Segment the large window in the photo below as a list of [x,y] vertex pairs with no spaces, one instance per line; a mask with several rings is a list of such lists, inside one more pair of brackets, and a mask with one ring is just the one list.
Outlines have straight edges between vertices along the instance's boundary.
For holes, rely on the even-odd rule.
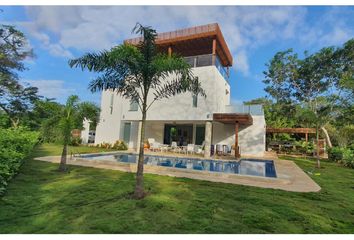
[[130,106],[129,111],[138,111],[139,106],[137,101],[133,100],[130,102]]
[[198,95],[193,94],[192,98],[193,104],[192,102],[193,107],[195,107],[196,109],[198,102]]

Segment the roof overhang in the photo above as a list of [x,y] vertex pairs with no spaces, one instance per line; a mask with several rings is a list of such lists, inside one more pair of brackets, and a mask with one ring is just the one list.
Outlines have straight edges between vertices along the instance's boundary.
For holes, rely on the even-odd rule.
[[239,124],[248,125],[252,125],[253,123],[253,119],[251,115],[249,114],[228,113],[214,113],[213,116],[213,121],[222,122],[220,123],[229,124],[234,124],[238,122]]
[[[205,44],[212,48],[212,39],[217,39],[217,45],[216,50],[221,62],[223,66],[232,66],[233,60],[232,55],[227,45],[220,28],[216,22],[212,24],[202,25],[189,28],[181,29],[175,31],[159,33],[156,40],[156,44],[162,49],[164,49],[169,46],[176,46],[181,48],[181,45],[187,45],[191,46],[191,49],[200,47]],[[127,44],[138,45],[142,41],[142,37],[138,37],[136,38],[128,39],[123,42]]]

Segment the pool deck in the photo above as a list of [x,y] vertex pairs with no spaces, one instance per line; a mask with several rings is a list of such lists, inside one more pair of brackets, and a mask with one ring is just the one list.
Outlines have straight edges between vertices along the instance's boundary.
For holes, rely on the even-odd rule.
[[[262,158],[269,160],[273,160],[276,168],[277,178],[272,178],[233,174],[192,170],[173,168],[169,168],[160,166],[144,165],[144,173],[148,173],[160,175],[165,175],[175,177],[181,177],[216,182],[220,182],[265,188],[278,189],[295,192],[317,192],[321,190],[320,186],[316,183],[300,168],[292,161],[284,160],[279,160],[276,156],[272,155]],[[107,160],[89,160],[78,157],[71,159],[68,156],[68,164],[89,167],[124,171],[125,172],[136,172],[136,164],[123,163]],[[34,158],[37,160],[55,163],[60,163],[60,156],[49,156],[45,157]],[[146,152],[146,154],[154,155],[173,156],[177,156],[161,153]],[[186,157],[197,158],[197,156],[185,155],[179,155],[176,157]],[[251,158],[262,159],[259,157],[246,156],[242,159]],[[111,154],[116,152],[101,153],[104,154]],[[128,154],[132,152],[124,152]],[[125,153],[121,151],[120,153]]]

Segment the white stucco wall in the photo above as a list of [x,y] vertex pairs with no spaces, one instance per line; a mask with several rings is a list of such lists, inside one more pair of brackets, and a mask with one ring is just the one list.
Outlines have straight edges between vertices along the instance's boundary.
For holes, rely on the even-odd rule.
[[[265,151],[265,142],[266,126],[264,116],[252,116],[253,120],[253,124],[248,126],[240,125],[239,130],[239,143],[241,155],[248,155],[263,156]],[[212,144],[217,145],[215,144],[227,145],[232,146],[235,142],[235,126],[232,124],[224,124],[216,122],[213,122],[213,139]]]
[[[192,106],[192,94],[189,92],[155,102],[148,111],[147,120],[181,121],[192,120],[212,120],[212,112],[223,112],[230,99],[230,86],[220,73],[215,66],[207,66],[192,69],[194,75],[198,77],[207,95],[206,98],[199,96],[197,108]],[[95,143],[109,142],[113,143],[117,140],[123,138],[123,125],[122,121],[137,121],[141,119],[141,111],[130,111],[130,101],[108,90],[103,92],[101,98],[101,106],[100,121],[96,129],[96,134]],[[137,134],[137,127],[132,125],[131,134],[131,139],[135,138],[132,133]],[[112,94],[113,96],[113,109],[112,114],[110,109]],[[135,147],[136,143],[129,143],[129,147]],[[153,97],[152,92],[149,96],[149,102]],[[227,88],[228,94],[225,93]]]
[[[198,96],[198,103],[196,108],[192,106],[192,93],[188,92],[166,99],[154,102],[147,114],[147,120],[163,120],[167,121],[169,120],[173,121],[194,120],[212,120],[212,112],[224,112],[225,106],[229,104],[230,94],[230,87],[227,81],[223,77],[215,66],[206,66],[192,69],[194,75],[198,77],[203,89],[205,90],[207,97]],[[123,109],[124,120],[130,120],[132,121],[141,119],[141,115],[140,111],[135,112],[131,111],[128,111],[129,107],[129,102],[127,108]],[[153,94],[149,94],[148,102],[151,102],[153,98]],[[226,89],[228,90],[228,94],[226,94]]]
[[[162,144],[163,138],[164,123],[170,123],[174,122],[181,123],[194,123],[205,124],[206,120],[212,120],[212,113],[219,113],[226,112],[228,104],[230,106],[230,86],[220,73],[215,66],[192,68],[195,77],[197,75],[207,95],[205,98],[198,96],[198,108],[192,107],[192,93],[186,93],[178,95],[169,99],[165,99],[155,102],[149,110],[147,116],[148,121],[146,125],[145,139],[151,137]],[[95,143],[109,142],[112,143],[119,139],[123,139],[124,122],[131,122],[131,133],[130,140],[128,144],[129,148],[136,148],[138,136],[138,122],[141,118],[141,111],[129,111],[130,105],[130,101],[110,91],[103,91],[101,98],[101,110],[100,121],[96,129],[96,134]],[[239,139],[240,150],[242,155],[262,155],[265,150],[265,123],[264,116],[253,116],[253,125],[249,126],[240,126]],[[234,126],[213,122],[212,144],[222,144],[233,145],[235,140]],[[113,111],[109,109],[112,101]],[[150,94],[149,98],[150,102],[152,98]]]
[[81,136],[82,142],[83,144],[87,144],[88,143],[89,133],[90,121],[85,118],[83,122],[83,130],[81,132]]

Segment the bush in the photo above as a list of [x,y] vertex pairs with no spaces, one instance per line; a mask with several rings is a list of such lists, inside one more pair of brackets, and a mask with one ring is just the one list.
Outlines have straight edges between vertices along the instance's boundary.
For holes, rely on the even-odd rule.
[[72,137],[69,143],[70,146],[78,146],[82,143],[82,139],[79,137]]
[[354,150],[350,149],[351,148],[331,147],[333,148],[328,149],[328,159],[332,161],[340,163],[347,167],[354,168]]
[[29,154],[38,140],[39,134],[35,132],[28,131],[23,128],[16,129],[0,129],[0,195],[4,194],[8,183],[11,179],[18,171],[24,160]]
[[125,142],[121,140],[117,140],[113,145],[113,148],[117,150],[127,150],[128,148]]
[[95,145],[100,148],[110,149],[112,147],[110,143],[103,142],[100,144]]

